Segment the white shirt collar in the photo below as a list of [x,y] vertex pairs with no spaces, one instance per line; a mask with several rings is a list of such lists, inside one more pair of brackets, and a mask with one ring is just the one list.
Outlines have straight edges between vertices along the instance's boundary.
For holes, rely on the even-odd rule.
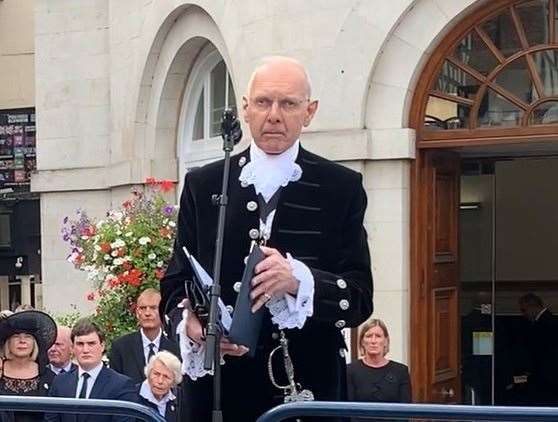
[[90,376],[91,381],[92,380],[91,384],[92,384],[99,374],[103,367],[103,363],[99,361],[98,365],[91,369],[86,371],[80,365],[78,371],[78,376],[81,377],[83,373],[87,372]]
[[160,341],[162,333],[162,331],[160,328],[157,337],[152,341],[146,336],[142,328],[140,330],[144,350],[149,347],[149,344],[152,343],[154,344],[156,349],[158,350],[159,349]]
[[157,406],[160,415],[164,417],[165,416],[166,408],[167,403],[175,399],[175,395],[170,390],[160,401],[154,396],[147,380],[144,380],[141,385],[139,394],[147,400]]
[[544,308],[539,312],[535,318],[535,321],[538,321],[541,316],[547,309],[546,307]]
[[286,186],[290,182],[300,180],[302,173],[302,169],[295,161],[298,155],[301,141],[297,140],[294,144],[282,153],[275,155],[267,154],[258,147],[255,142],[251,142],[250,149],[250,162],[243,167],[240,175],[239,180],[247,185],[253,184],[257,194],[261,194],[267,202],[280,186]]
[[63,367],[57,367],[52,364],[53,363],[49,364],[50,368],[55,374],[59,374],[62,369],[66,372],[70,372],[72,367],[72,363],[70,360],[67,365]]

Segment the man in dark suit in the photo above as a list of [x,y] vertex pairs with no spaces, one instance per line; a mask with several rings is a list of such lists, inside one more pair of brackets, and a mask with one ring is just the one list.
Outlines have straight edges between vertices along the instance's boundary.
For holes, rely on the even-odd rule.
[[60,373],[69,372],[77,367],[77,364],[71,362],[72,351],[71,330],[69,327],[63,326],[57,326],[57,335],[55,343],[48,349],[49,369],[57,375]]
[[[254,310],[266,307],[258,345],[253,358],[246,356],[247,348],[222,340],[221,350],[227,356],[222,371],[222,403],[224,420],[250,422],[272,407],[283,402],[282,392],[273,386],[268,373],[268,359],[283,332],[289,342],[289,352],[294,363],[295,381],[313,392],[316,400],[341,400],[346,398],[345,346],[341,331],[345,327],[356,327],[372,313],[372,279],[367,236],[363,223],[367,201],[360,174],[309,152],[301,147],[298,139],[302,129],[310,124],[319,104],[311,99],[310,81],[303,66],[291,58],[275,57],[266,60],[253,74],[243,104],[244,116],[253,138],[250,148],[232,158],[222,266],[222,299],[228,307],[235,304],[247,254],[253,240],[260,242],[266,258],[256,266],[251,293]],[[186,297],[184,281],[192,278],[192,271],[181,249],[184,244],[206,270],[212,271],[215,248],[218,208],[212,204],[212,194],[220,193],[224,164],[220,161],[188,172],[181,198],[177,237],[173,257],[162,283],[162,313],[172,313],[177,306],[184,305],[184,319],[177,329],[180,335],[184,371],[188,375],[183,383],[185,407],[192,413],[185,420],[210,421],[212,379],[203,371],[204,337],[200,322],[182,299]],[[273,358],[272,367],[276,376],[284,377],[285,363],[280,353]]]
[[[87,319],[82,319],[73,327],[71,335],[74,353],[78,363],[78,367],[70,372],[56,375],[48,396],[55,397],[109,399],[135,402],[137,399],[135,387],[130,378],[120,374],[104,366],[101,359],[104,351],[104,335],[96,325]],[[133,418],[118,416],[86,415],[77,416],[72,414],[45,414],[45,421],[52,422],[133,422]]]
[[527,378],[529,397],[529,404],[537,406],[558,406],[558,320],[544,304],[540,297],[532,293],[528,293],[519,299],[519,306],[522,313],[530,322],[525,338],[525,347],[528,353],[528,360],[529,374]]
[[150,288],[145,290],[139,295],[136,305],[136,315],[140,330],[123,336],[113,341],[109,358],[109,364],[112,369],[129,377],[136,383],[142,382],[145,378],[144,369],[150,357],[154,355],[160,350],[166,350],[176,355],[178,354],[178,349],[176,344],[172,341],[162,332],[161,323],[158,310],[161,299],[160,293],[155,289]]

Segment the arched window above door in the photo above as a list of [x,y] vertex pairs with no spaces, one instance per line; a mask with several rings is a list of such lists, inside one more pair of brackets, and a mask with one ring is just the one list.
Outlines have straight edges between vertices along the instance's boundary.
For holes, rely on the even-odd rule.
[[518,130],[525,135],[529,133],[555,133],[558,129],[548,125],[558,125],[558,0],[517,0],[496,2],[498,7],[491,6],[491,10],[481,9],[462,24],[442,42],[425,69],[425,78],[421,78],[415,97],[415,109],[420,110],[412,118],[419,135],[419,141],[456,138],[465,139],[494,136],[494,129],[506,129],[510,135]]

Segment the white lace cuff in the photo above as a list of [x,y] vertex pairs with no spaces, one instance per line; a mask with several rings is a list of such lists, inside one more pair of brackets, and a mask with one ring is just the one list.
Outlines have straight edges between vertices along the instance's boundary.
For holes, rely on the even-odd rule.
[[205,347],[205,343],[197,344],[188,337],[185,332],[185,327],[188,314],[188,310],[184,308],[183,317],[177,328],[177,333],[179,337],[179,344],[182,361],[182,373],[188,375],[193,381],[208,374],[213,374],[213,371],[208,371],[204,369]]
[[278,325],[279,329],[303,328],[307,318],[313,315],[314,284],[315,284],[313,276],[310,270],[305,264],[300,261],[293,259],[291,255],[287,253],[287,258],[292,267],[294,277],[299,281],[299,288],[296,298],[287,293],[283,297],[277,298],[273,298],[266,304],[272,316],[272,322]]

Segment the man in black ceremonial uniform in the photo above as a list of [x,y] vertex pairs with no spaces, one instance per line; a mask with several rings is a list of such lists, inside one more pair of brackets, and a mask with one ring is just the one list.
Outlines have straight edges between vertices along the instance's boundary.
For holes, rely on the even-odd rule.
[[[262,248],[266,258],[256,266],[252,289],[253,309],[266,308],[255,357],[248,357],[244,346],[221,342],[226,364],[222,365],[222,399],[223,415],[226,422],[253,421],[262,413],[283,402],[283,393],[271,384],[268,372],[268,360],[271,350],[276,347],[282,329],[289,342],[289,351],[294,365],[295,379],[305,389],[311,390],[317,400],[342,400],[346,398],[345,346],[340,329],[360,325],[372,312],[372,280],[369,251],[363,221],[367,201],[360,174],[309,152],[300,146],[299,138],[302,128],[309,125],[319,104],[312,100],[310,82],[305,69],[298,61],[283,57],[270,57],[254,71],[243,104],[243,113],[253,139],[250,148],[232,158],[222,266],[222,299],[226,305],[234,305],[251,242],[256,240],[267,245]],[[173,258],[161,286],[163,299],[161,309],[170,313],[186,297],[184,281],[192,278],[192,271],[182,250],[184,244],[206,270],[212,271],[215,248],[218,208],[212,204],[211,195],[220,193],[223,170],[223,160],[187,173],[181,198],[177,237]],[[212,402],[211,376],[203,370],[204,339],[199,321],[186,304],[182,323],[178,326],[185,377],[185,407],[190,412],[188,421],[209,421]],[[273,362],[273,370],[282,383],[281,374],[285,373],[282,354],[278,353]]]

